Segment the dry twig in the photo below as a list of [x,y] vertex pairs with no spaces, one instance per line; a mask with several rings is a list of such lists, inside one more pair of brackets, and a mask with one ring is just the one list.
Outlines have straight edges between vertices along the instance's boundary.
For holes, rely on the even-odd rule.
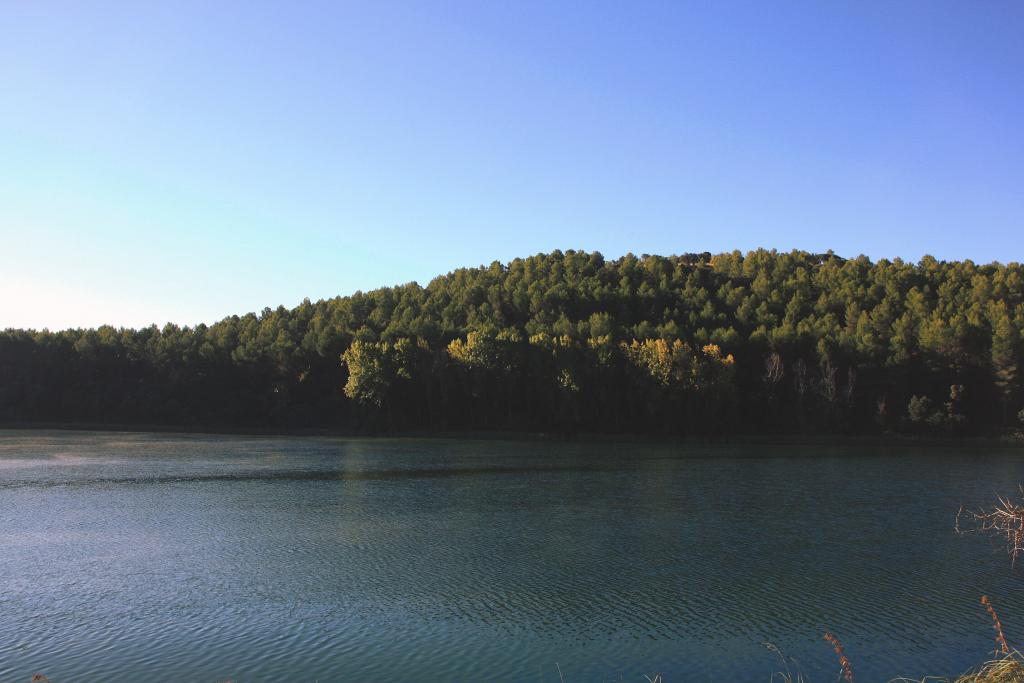
[[[957,515],[955,529],[957,533],[964,534],[972,532],[981,532],[1003,537],[1013,565],[1024,550],[1024,504],[1018,504],[1005,497],[998,497],[998,505],[990,509],[984,509],[971,511],[961,508]],[[962,527],[960,522],[965,519],[970,522],[970,527],[966,528]]]

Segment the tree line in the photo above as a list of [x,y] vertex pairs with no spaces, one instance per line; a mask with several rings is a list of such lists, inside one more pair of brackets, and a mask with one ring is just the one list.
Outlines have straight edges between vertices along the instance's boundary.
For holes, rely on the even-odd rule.
[[1024,273],[1018,263],[979,265],[969,261],[845,259],[832,253],[758,251],[605,258],[600,254],[569,250],[457,270],[421,286],[413,283],[227,318],[211,325],[0,332],[0,422],[48,421],[191,426],[327,427],[352,432],[499,430],[681,434],[746,433],[881,433],[990,434],[1013,429],[1024,417],[1020,372],[1024,329]]

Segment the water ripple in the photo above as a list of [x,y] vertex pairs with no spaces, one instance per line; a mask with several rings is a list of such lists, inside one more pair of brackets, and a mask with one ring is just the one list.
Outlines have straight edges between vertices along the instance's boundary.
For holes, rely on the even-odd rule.
[[835,664],[820,634],[826,628],[840,634],[864,679],[960,672],[992,649],[987,617],[977,603],[980,592],[993,596],[1009,633],[1024,633],[1024,601],[1017,573],[980,538],[956,538],[950,517],[962,502],[984,502],[1024,481],[1024,466],[1015,453],[792,448],[383,440],[295,439],[6,432],[0,438],[0,680],[19,680],[43,670],[54,680],[206,682],[221,680],[558,681],[557,662],[568,680],[637,681],[658,670],[670,679],[752,680],[765,678],[777,664],[759,644],[767,639],[800,659],[814,679],[832,676]]

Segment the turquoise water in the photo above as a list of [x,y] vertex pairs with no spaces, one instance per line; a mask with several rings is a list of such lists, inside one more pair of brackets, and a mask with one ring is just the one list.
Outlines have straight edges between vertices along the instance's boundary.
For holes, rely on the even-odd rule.
[[990,594],[1012,639],[1024,636],[1024,583],[997,546],[979,537],[956,537],[953,518],[961,503],[986,503],[1024,483],[1024,458],[1013,450],[658,445],[430,440],[365,440],[6,431],[0,442],[0,681],[19,681],[43,671],[55,682],[389,681],[559,681],[642,681],[658,672],[673,681],[764,681],[780,664],[761,644],[769,640],[794,657],[815,681],[834,680],[836,664],[821,634],[827,628],[843,639],[859,681],[958,672],[991,654],[992,632],[978,595]]

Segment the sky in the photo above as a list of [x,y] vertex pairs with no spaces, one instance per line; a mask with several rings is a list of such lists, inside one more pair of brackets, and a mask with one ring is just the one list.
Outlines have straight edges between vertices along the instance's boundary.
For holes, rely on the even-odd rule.
[[237,314],[435,277],[455,269],[560,249],[643,254],[793,248],[852,256],[1024,261],[1024,4],[1016,0],[951,1],[601,2],[387,2],[64,2],[0,0],[0,329],[208,323]]

